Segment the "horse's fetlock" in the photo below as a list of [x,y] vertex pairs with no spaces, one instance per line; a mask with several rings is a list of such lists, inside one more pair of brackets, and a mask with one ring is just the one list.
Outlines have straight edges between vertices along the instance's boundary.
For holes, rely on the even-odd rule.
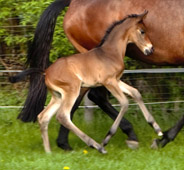
[[142,96],[138,90],[136,89],[134,89],[133,92],[133,98],[138,101],[142,100]]
[[116,128],[114,128],[112,127],[109,131],[107,135],[107,136],[110,135],[112,137],[116,132]]
[[103,148],[105,147],[100,147],[98,150],[100,153],[105,154],[108,152]]
[[125,99],[120,103],[122,107],[126,110],[128,109],[129,101],[126,99]]

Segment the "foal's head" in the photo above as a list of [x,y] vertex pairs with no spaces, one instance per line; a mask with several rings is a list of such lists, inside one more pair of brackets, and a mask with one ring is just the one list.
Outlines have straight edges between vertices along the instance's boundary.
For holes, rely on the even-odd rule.
[[133,15],[128,17],[132,19],[133,24],[129,31],[129,40],[128,38],[129,43],[135,43],[140,50],[146,55],[151,55],[153,53],[154,49],[152,44],[147,34],[146,35],[146,30],[145,26],[143,22],[143,20],[146,16],[148,12],[148,11],[143,12],[145,13],[138,15]]

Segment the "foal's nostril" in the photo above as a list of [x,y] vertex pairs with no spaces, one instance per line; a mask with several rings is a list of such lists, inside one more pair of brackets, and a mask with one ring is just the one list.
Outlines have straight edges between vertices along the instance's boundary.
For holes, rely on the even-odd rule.
[[150,50],[146,49],[145,52],[146,55],[149,55],[150,54]]
[[151,50],[152,54],[154,51],[154,47],[152,47]]

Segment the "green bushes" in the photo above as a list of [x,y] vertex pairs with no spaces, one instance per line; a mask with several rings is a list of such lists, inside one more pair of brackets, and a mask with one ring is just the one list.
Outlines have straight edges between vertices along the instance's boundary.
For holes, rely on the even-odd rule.
[[[10,68],[14,67],[17,63],[23,65],[26,57],[27,49],[27,45],[32,41],[34,33],[35,28],[44,9],[53,1],[51,0],[43,1],[45,0],[40,0],[36,1],[32,0],[31,1],[27,0],[22,1],[22,0],[13,1],[7,0],[0,0],[0,5],[1,9],[0,16],[0,54],[5,64],[1,63],[4,67],[6,63]],[[73,54],[75,50],[66,37],[63,28],[63,19],[65,12],[64,10],[58,19],[57,24],[55,30],[52,51],[51,49],[50,59],[52,62],[59,57],[68,55]],[[10,60],[13,60],[13,62],[9,63]]]

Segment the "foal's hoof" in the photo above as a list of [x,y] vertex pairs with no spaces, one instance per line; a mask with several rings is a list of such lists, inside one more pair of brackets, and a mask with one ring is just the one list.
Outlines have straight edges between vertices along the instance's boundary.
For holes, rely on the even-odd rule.
[[98,149],[99,152],[103,154],[106,154],[108,152],[103,148],[105,147],[100,147],[102,148]]
[[163,139],[154,139],[153,144],[152,142],[151,148],[156,149],[165,147],[171,140],[170,140],[165,136],[163,137],[161,138]]
[[154,139],[152,144],[151,145],[151,149],[158,149],[157,139]]
[[73,150],[71,146],[69,144],[65,144],[57,143],[57,146],[66,151],[70,151]]
[[52,152],[50,151],[45,151],[45,153],[49,155],[50,154],[52,154]]
[[163,136],[163,135],[162,131],[159,131],[158,134],[159,137]]
[[158,139],[154,139],[151,146],[152,149],[158,149],[159,147],[158,143]]
[[126,140],[126,143],[129,148],[133,149],[137,149],[139,146],[139,142],[130,140]]

